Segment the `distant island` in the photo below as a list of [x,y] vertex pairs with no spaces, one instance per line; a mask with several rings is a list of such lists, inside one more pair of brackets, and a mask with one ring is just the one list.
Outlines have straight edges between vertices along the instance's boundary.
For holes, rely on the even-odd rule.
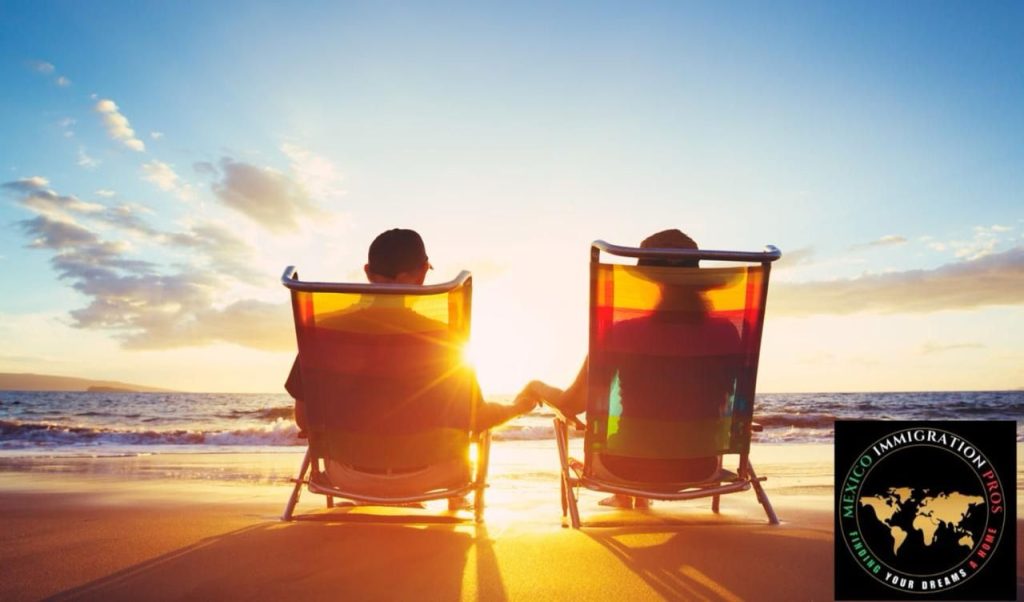
[[0,390],[15,391],[66,391],[113,392],[176,392],[172,390],[114,381],[106,381],[64,376],[23,373],[0,373]]

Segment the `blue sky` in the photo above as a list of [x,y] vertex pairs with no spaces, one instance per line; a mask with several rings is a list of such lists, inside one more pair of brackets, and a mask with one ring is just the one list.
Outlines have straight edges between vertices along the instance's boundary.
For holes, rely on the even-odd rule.
[[663,227],[680,227],[705,247],[754,249],[773,242],[787,255],[774,271],[760,390],[981,389],[1023,387],[1024,211],[1024,12],[1019,3],[784,4],[582,3],[308,3],[298,8],[269,3],[2,2],[0,6],[0,185],[0,262],[9,275],[0,290],[0,371],[57,373],[120,379],[191,390],[277,390],[294,345],[278,277],[285,264],[297,264],[310,278],[358,279],[368,243],[380,230],[401,225],[422,231],[439,281],[466,267],[476,274],[475,339],[485,391],[510,392],[530,377],[567,382],[584,354],[587,244],[595,238],[630,244]]

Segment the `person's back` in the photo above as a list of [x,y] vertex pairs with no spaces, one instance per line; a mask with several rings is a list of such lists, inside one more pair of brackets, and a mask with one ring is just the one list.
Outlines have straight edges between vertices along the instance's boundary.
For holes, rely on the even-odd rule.
[[[718,457],[666,458],[637,457],[633,450],[643,446],[649,437],[644,425],[703,419],[711,422],[726,411],[733,385],[730,381],[740,344],[736,328],[728,321],[710,317],[699,291],[664,286],[659,310],[653,310],[642,316],[612,324],[606,334],[605,350],[600,357],[588,357],[573,384],[564,391],[535,380],[527,387],[566,414],[577,414],[587,410],[588,394],[605,395],[610,417],[614,417],[616,433],[608,433],[609,451],[600,454],[601,466],[623,481],[678,482],[709,478],[718,468]],[[698,249],[697,244],[680,230],[666,230],[650,236],[641,243],[642,248]],[[695,260],[640,259],[638,266],[670,269],[699,267]],[[626,496],[612,496],[601,504],[629,506],[633,502]],[[616,448],[628,453],[614,453]]]
[[[284,387],[296,401],[295,418],[301,433],[317,422],[365,432],[376,432],[385,422],[392,432],[411,432],[438,427],[483,431],[535,407],[536,396],[521,393],[511,406],[483,402],[473,369],[463,362],[461,350],[465,341],[457,340],[449,325],[403,304],[401,298],[375,294],[322,317],[317,329],[317,346],[324,349],[297,357]],[[380,234],[371,244],[364,272],[372,284],[422,285],[431,268],[421,236],[413,230],[393,229]],[[314,408],[307,405],[307,397],[323,393],[324,400]]]
[[311,409],[311,414],[322,414],[327,426],[344,427],[354,432],[404,434],[445,427],[469,430],[473,407],[482,399],[472,368],[464,362],[461,354],[462,342],[451,333],[448,324],[425,316],[402,304],[401,300],[378,296],[369,303],[326,317],[318,323],[317,343],[324,350],[304,366],[303,378],[317,380],[319,387],[334,392],[333,399],[323,408]]
[[615,431],[609,427],[607,449],[601,456],[601,465],[617,477],[625,480],[650,482],[691,481],[705,479],[717,470],[717,456],[654,459],[646,456],[672,456],[674,444],[662,441],[655,433],[665,432],[666,425],[678,425],[680,439],[691,435],[694,429],[712,429],[730,412],[737,364],[742,361],[740,339],[734,324],[705,315],[690,315],[682,319],[674,319],[671,312],[659,313],[657,309],[650,316],[619,322],[612,327],[600,353],[590,359],[591,390],[607,392],[609,421],[614,419]]

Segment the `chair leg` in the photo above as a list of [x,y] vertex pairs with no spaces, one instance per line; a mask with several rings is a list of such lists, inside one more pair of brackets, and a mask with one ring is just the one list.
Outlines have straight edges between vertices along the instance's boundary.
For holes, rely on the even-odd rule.
[[567,506],[569,513],[570,521],[574,529],[580,528],[580,521],[577,501],[573,493],[572,484],[570,480],[570,471],[568,455],[568,440],[567,425],[558,419],[554,419],[555,431],[561,466],[561,481],[563,512],[563,517]]
[[713,513],[718,514],[720,511],[720,495],[714,495],[712,498],[712,503],[711,508]]
[[311,460],[311,451],[307,448],[298,476],[293,480],[294,486],[282,516],[282,521],[291,521],[292,519],[294,510],[300,496],[302,485],[305,484],[305,477],[310,468]]
[[326,504],[327,508],[334,508],[334,501],[333,496],[329,495],[327,496],[326,497]]
[[760,481],[757,476],[752,465],[748,461],[747,466],[750,478],[758,500],[763,507],[767,515],[770,525],[779,525],[779,520],[766,493],[763,488]]
[[568,494],[565,480],[563,476],[560,480],[561,505],[562,515],[564,519],[567,515],[568,509],[567,492]]
[[474,519],[475,523],[482,523],[484,519],[484,491],[486,486],[484,483],[480,483],[475,490],[474,499]]
[[568,481],[568,475],[564,475],[563,478],[566,484],[566,499],[568,503],[570,519],[573,528],[578,530],[581,526],[581,523],[579,513],[577,500],[576,499],[571,485]]
[[477,524],[484,522],[485,494],[487,474],[489,469],[489,456],[491,439],[489,430],[483,433],[478,441],[477,472],[476,477],[477,483],[477,487],[474,494],[474,520]]

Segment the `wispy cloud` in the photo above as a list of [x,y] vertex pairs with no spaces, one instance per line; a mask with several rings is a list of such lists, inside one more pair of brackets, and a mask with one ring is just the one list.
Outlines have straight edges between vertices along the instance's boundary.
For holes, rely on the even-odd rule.
[[931,270],[915,270],[863,276],[855,279],[798,283],[781,282],[772,286],[770,306],[772,315],[849,314],[859,312],[894,313],[920,313],[944,310],[969,309],[997,305],[1024,305],[1024,247],[1016,247],[1007,251],[986,255],[974,260],[954,262]]
[[59,87],[69,87],[72,83],[70,79],[63,75],[58,74],[55,66],[49,62],[41,60],[31,60],[26,63],[31,70],[48,77],[53,77],[53,83]]
[[[320,214],[319,210],[310,198],[305,188],[287,175],[270,167],[262,167],[224,157],[219,164],[220,179],[212,184],[212,190],[225,205],[245,215],[268,230],[279,233],[295,231],[301,218]],[[213,166],[201,164],[206,169]]]
[[127,118],[122,114],[114,101],[107,99],[103,99],[98,101],[94,108],[96,112],[100,114],[108,133],[111,138],[120,142],[130,149],[139,152],[144,152],[145,144],[137,138]]
[[286,143],[281,146],[281,151],[289,158],[291,170],[295,175],[297,180],[309,194],[313,198],[322,203],[333,200],[341,196],[344,192],[340,188],[341,175],[335,166],[330,160],[307,149],[291,143]]
[[908,241],[904,236],[888,234],[869,242],[855,245],[850,249],[861,249],[891,246],[906,244]]
[[986,346],[980,343],[973,342],[945,344],[932,341],[927,341],[919,349],[919,353],[923,355],[927,355],[951,351],[984,349]]
[[166,163],[157,160],[153,160],[143,165],[142,168],[143,178],[156,185],[162,190],[175,193],[180,198],[184,200],[191,200],[196,196],[193,187],[189,184],[181,179],[171,166]]
[[75,131],[71,128],[77,123],[75,119],[68,117],[59,121],[58,124],[63,131],[64,138],[71,138],[75,136]]
[[51,63],[40,60],[32,60],[27,63],[30,69],[42,74],[47,75],[53,74],[55,71],[55,66]]
[[3,188],[17,192],[29,192],[44,189],[49,186],[49,180],[41,176],[33,176],[3,183]]
[[107,198],[114,197],[117,193],[113,189],[108,189],[102,188],[104,189],[98,189],[93,193],[100,197]]
[[163,138],[164,137],[164,133],[163,132],[155,131],[151,131],[150,134],[151,139],[155,140],[159,140]]
[[955,257],[970,260],[977,259],[997,252],[1006,242],[1015,238],[1010,234],[1015,227],[998,224],[987,226],[976,226],[972,229],[970,238],[945,241],[937,240],[930,236],[920,237],[920,241],[933,251],[942,252],[952,250]]
[[28,246],[34,248],[59,250],[68,249],[98,244],[99,240],[95,234],[72,221],[60,220],[44,215],[39,215],[32,219],[20,221],[18,225],[32,238]]
[[7,182],[1,186],[5,189],[20,194],[19,202],[26,207],[38,213],[57,219],[63,219],[69,221],[70,212],[85,213],[92,213],[104,209],[101,205],[85,202],[73,196],[60,195],[50,189],[48,180],[40,176],[35,176]]
[[252,248],[228,229],[213,223],[202,223],[191,227],[187,232],[173,234],[168,236],[168,242],[181,247],[199,250],[203,253],[211,270],[224,274],[244,282],[258,282],[263,276],[252,269]]
[[803,247],[790,251],[784,252],[782,256],[775,264],[776,269],[787,269],[811,263],[816,251],[811,247]]
[[78,150],[78,155],[77,164],[82,167],[88,169],[92,169],[98,166],[100,162],[91,156],[86,152],[85,148],[80,146]]

